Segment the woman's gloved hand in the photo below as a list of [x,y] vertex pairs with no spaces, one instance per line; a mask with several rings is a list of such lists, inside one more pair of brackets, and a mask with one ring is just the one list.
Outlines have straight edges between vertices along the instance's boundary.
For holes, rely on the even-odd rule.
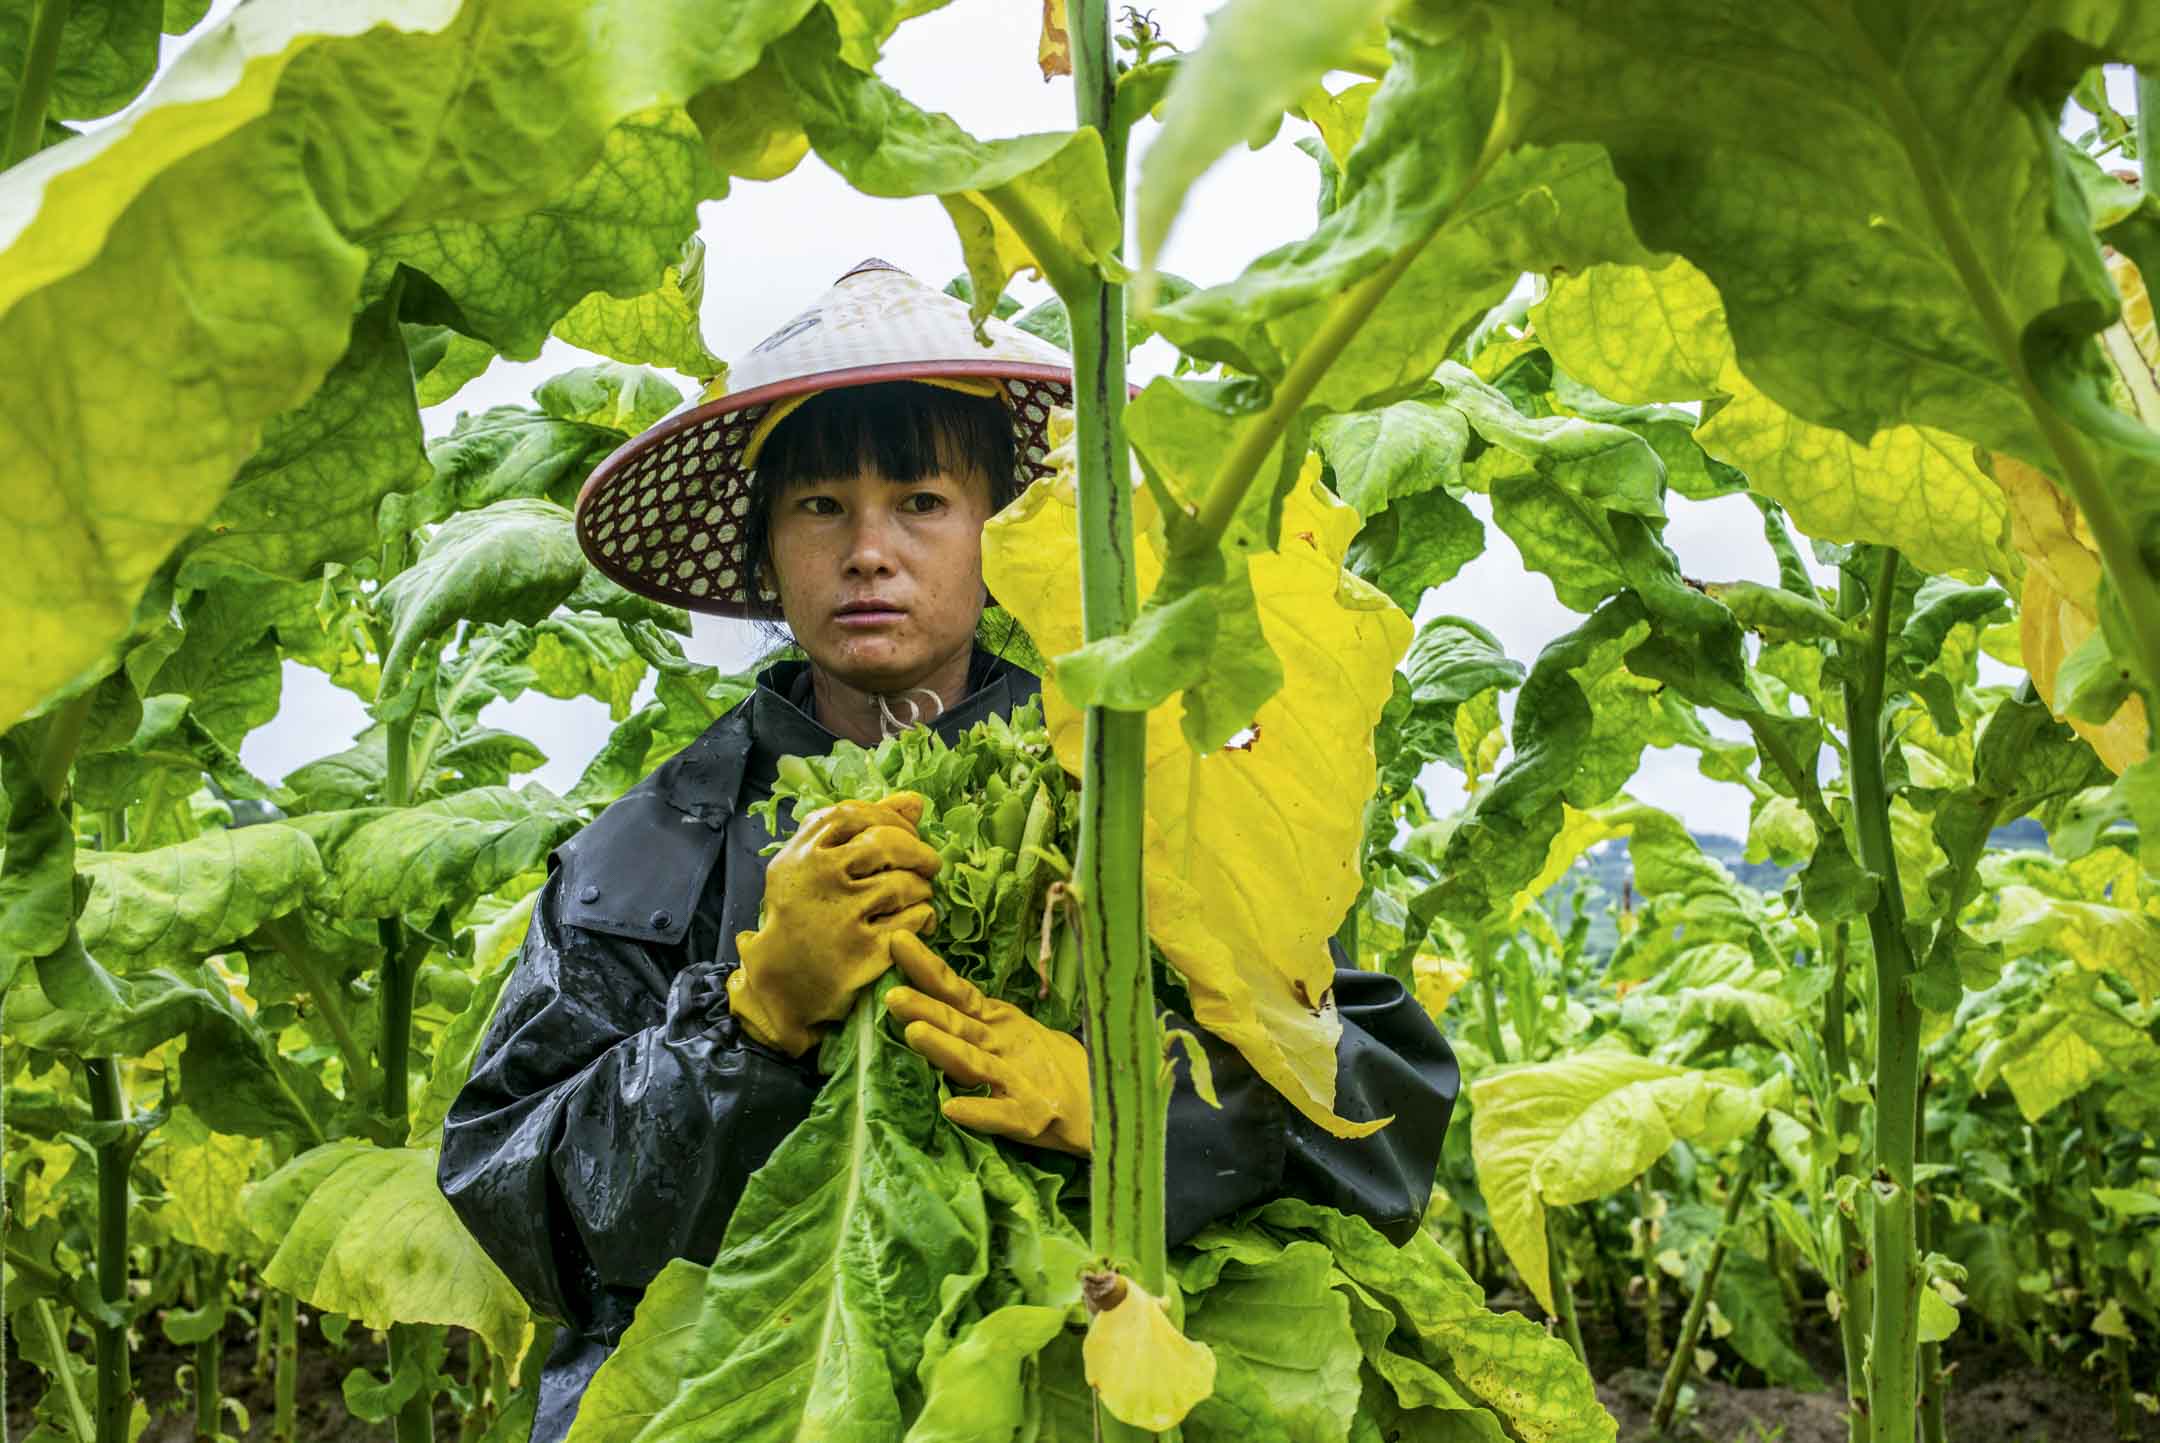
[[817,1041],[813,1028],[844,1018],[859,991],[888,969],[891,939],[925,930],[934,923],[929,879],[941,868],[941,858],[915,834],[925,802],[918,794],[902,792],[877,802],[845,801],[808,816],[767,868],[761,928],[738,934],[739,967],[727,981],[731,1012],[753,1039],[798,1057]]
[[904,1041],[956,1084],[990,1086],[989,1097],[955,1097],[943,1104],[944,1115],[957,1125],[1085,1157],[1091,1150],[1092,1110],[1086,1050],[1076,1038],[1047,1027],[1013,1005],[986,997],[912,934],[893,935],[890,952],[913,986],[896,986],[885,994],[884,1006],[904,1023]]

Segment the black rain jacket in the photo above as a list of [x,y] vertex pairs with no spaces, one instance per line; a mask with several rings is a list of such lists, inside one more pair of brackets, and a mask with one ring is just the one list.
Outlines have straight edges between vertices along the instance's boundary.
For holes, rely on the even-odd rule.
[[[438,1181],[463,1222],[537,1312],[564,1323],[542,1371],[533,1443],[557,1443],[568,1431],[588,1381],[627,1327],[646,1286],[672,1258],[712,1259],[748,1178],[808,1113],[821,1083],[813,1051],[799,1061],[750,1040],[729,1013],[724,980],[738,964],[735,935],[757,927],[770,835],[747,807],[769,795],[781,755],[827,753],[838,740],[813,719],[805,663],[768,668],[754,693],[553,852],[523,948],[469,1076],[444,1124]],[[1215,1219],[1283,1192],[1362,1215],[1399,1243],[1419,1226],[1459,1082],[1455,1059],[1429,1018],[1398,981],[1380,974],[1338,967],[1333,994],[1341,1019],[1337,1110],[1350,1118],[1394,1115],[1394,1123],[1366,1140],[1336,1140],[1291,1109],[1229,1046],[1184,1019],[1208,1051],[1221,1109],[1200,1102],[1181,1069],[1168,1114],[1167,1228],[1174,1245]],[[970,672],[970,695],[932,724],[948,742],[991,714],[1006,714],[1039,692],[1037,677],[979,651]]]

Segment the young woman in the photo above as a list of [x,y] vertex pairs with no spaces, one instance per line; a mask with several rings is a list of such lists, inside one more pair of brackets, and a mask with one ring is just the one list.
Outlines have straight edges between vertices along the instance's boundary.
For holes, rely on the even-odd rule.
[[[1039,678],[979,648],[982,524],[1042,469],[1048,409],[1069,403],[1069,364],[1055,348],[999,322],[977,343],[964,306],[880,262],[866,262],[735,368],[735,392],[662,423],[602,464],[579,497],[579,535],[597,567],[640,594],[720,614],[783,619],[807,659],[767,668],[752,695],[553,853],[520,959],[443,1137],[440,1184],[472,1232],[538,1312],[565,1323],[543,1370],[535,1443],[562,1438],[593,1372],[622,1335],[648,1282],[672,1258],[712,1259],[746,1180],[812,1106],[820,1030],[845,1016],[857,993],[897,964],[909,983],[887,994],[908,1043],[957,1083],[991,1089],[948,1105],[953,1121],[1026,1145],[1089,1153],[1087,1054],[1081,1041],[973,993],[925,945],[937,856],[914,834],[920,807],[904,797],[838,806],[808,819],[775,856],[749,805],[769,796],[781,756],[827,753],[843,736],[868,744],[918,719],[947,739],[1038,694]],[[1458,1082],[1452,1057],[1422,1008],[1390,977],[1339,968],[1333,998],[1343,1021],[1337,1107],[1344,1116],[1395,1116],[1375,1137],[1343,1142],[1313,1127],[1256,1077],[1234,1050],[1203,1033],[1222,1107],[1210,1108],[1180,1084],[1169,1107],[1168,1230],[1173,1245],[1216,1218],[1285,1191],[1362,1215],[1399,1240],[1419,1225]]]

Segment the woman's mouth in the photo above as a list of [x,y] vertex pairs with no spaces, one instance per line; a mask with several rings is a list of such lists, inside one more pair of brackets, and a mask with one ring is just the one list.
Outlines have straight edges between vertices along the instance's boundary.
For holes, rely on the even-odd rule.
[[907,616],[904,609],[881,599],[850,603],[838,609],[833,616],[837,624],[850,629],[865,629],[896,624]]

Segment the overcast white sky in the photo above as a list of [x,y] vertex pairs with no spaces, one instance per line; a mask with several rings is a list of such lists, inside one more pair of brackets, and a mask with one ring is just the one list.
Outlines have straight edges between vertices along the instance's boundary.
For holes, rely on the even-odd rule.
[[[708,347],[724,359],[743,352],[804,307],[857,261],[875,254],[937,285],[962,269],[958,245],[942,208],[932,199],[873,200],[851,190],[813,156],[780,182],[738,184],[729,198],[705,207],[700,231],[708,250],[703,324]],[[919,106],[947,112],[972,133],[987,137],[1070,127],[1073,114],[1070,82],[1043,82],[1034,61],[1040,7],[1014,0],[955,0],[947,8],[905,24],[889,47],[879,72]],[[1317,170],[1292,143],[1312,127],[1290,121],[1263,151],[1236,150],[1197,186],[1168,246],[1165,268],[1204,283],[1227,280],[1263,252],[1311,230]],[[1419,618],[1452,612],[1478,619],[1522,662],[1581,619],[1558,604],[1546,579],[1524,570],[1511,542],[1489,526],[1487,552],[1449,585],[1429,593]],[[367,726],[361,703],[307,668],[288,663],[280,715],[247,739],[242,758],[259,775],[276,780]],[[1692,576],[1776,580],[1753,507],[1740,497],[1700,505],[1675,496],[1667,536]],[[551,759],[535,776],[556,791],[566,790],[612,728],[603,703],[530,697],[490,707],[482,721],[531,738]],[[1630,789],[1637,797],[1680,814],[1694,829],[1744,835],[1748,800],[1741,788],[1700,777],[1691,754],[1651,750]],[[450,402],[424,414],[429,435],[446,433],[460,411],[525,401],[540,380],[593,358],[552,340],[541,357],[530,363],[499,362]],[[745,624],[699,615],[686,649],[696,658],[736,670],[758,654],[759,641]],[[1188,48],[1199,42],[1208,5],[1157,10],[1172,39]],[[1463,801],[1460,775],[1436,767],[1425,780],[1435,810],[1452,810]],[[1167,365],[1167,349],[1158,342],[1135,356],[1135,378],[1144,381]],[[1048,289],[1020,282],[1015,292],[1032,301]],[[1135,138],[1136,157],[1152,139],[1150,123]],[[219,0],[212,18],[222,17],[237,0]],[[1706,717],[1721,732],[1736,728]]]

